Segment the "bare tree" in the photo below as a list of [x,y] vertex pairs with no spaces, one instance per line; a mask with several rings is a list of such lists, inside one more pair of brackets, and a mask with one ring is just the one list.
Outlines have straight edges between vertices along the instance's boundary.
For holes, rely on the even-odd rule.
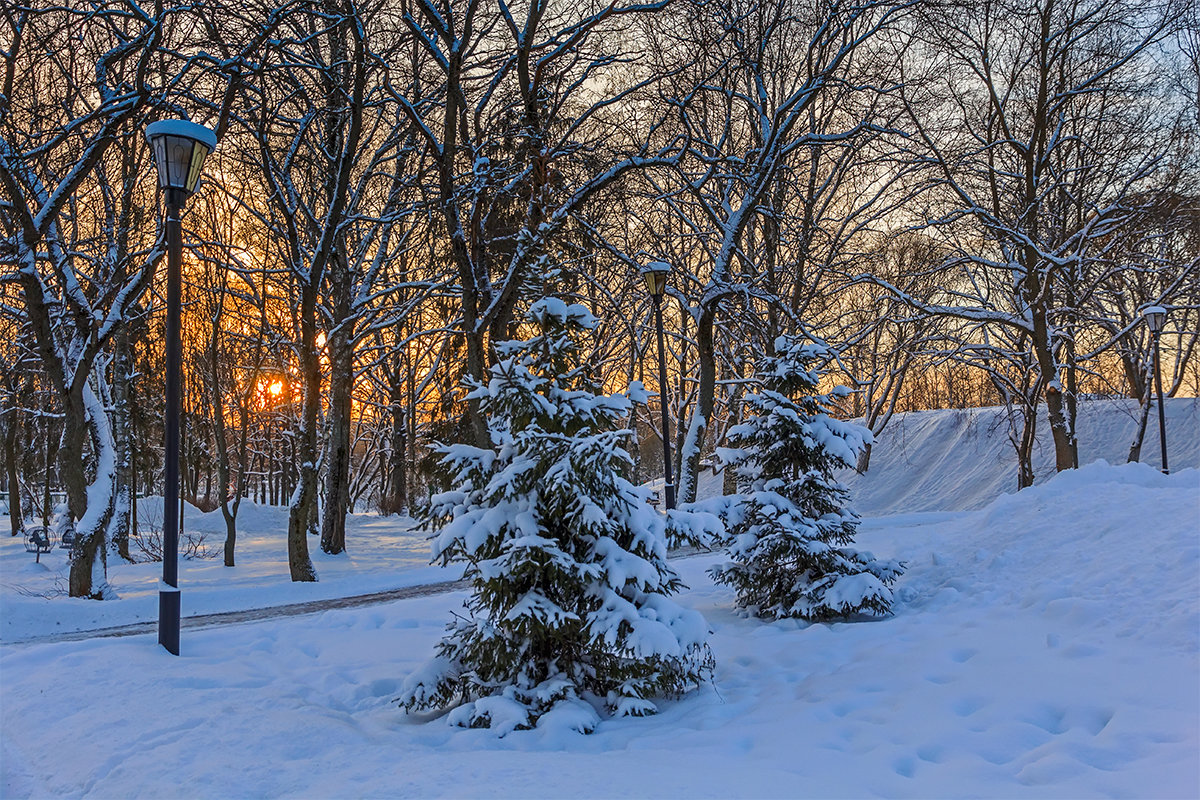
[[[977,6],[929,7],[917,34],[925,46],[916,49],[903,87],[913,126],[936,173],[936,188],[948,199],[944,211],[930,223],[954,245],[964,280],[938,304],[915,303],[924,310],[961,319],[969,330],[989,336],[968,341],[968,349],[992,363],[999,359],[1034,371],[1019,379],[1028,422],[1044,396],[1055,448],[1057,470],[1072,468],[1078,458],[1073,419],[1073,374],[1062,369],[1071,356],[1075,303],[1082,292],[1095,246],[1130,222],[1130,198],[1153,176],[1162,154],[1144,141],[1125,146],[1135,134],[1122,133],[1122,125],[1144,114],[1115,99],[1140,96],[1151,45],[1167,31],[1166,9],[1105,0],[1074,3],[1042,0],[1032,3],[995,2]],[[1022,350],[999,352],[997,341]],[[1033,479],[1022,472],[1022,486]],[[1032,436],[1021,436],[1031,448]]]
[[[846,373],[854,390],[852,412],[875,437],[879,436],[900,407],[911,371],[928,366],[937,359],[929,355],[930,346],[941,339],[939,318],[905,304],[874,282],[852,282],[838,289],[840,312],[835,322],[824,336],[836,344],[838,364]],[[932,240],[919,234],[903,233],[879,237],[877,246],[863,251],[861,264],[869,267],[872,275],[902,287],[907,295],[927,300],[937,294],[945,250]],[[859,455],[855,468],[861,473],[868,471],[873,444],[867,443]]]
[[149,173],[140,131],[143,114],[156,98],[150,79],[166,22],[175,12],[152,13],[134,2],[104,2],[75,8],[5,9],[11,44],[5,55],[4,98],[0,108],[0,185],[4,193],[5,263],[13,265],[22,301],[33,331],[38,356],[63,408],[63,431],[58,451],[59,474],[67,491],[68,521],[76,530],[69,583],[70,596],[101,598],[106,590],[105,541],[112,521],[122,519],[116,477],[116,446],[108,410],[107,347],[120,330],[129,311],[149,287],[160,250],[136,239],[135,231],[147,231],[127,200],[140,176]]
[[775,333],[815,326],[801,322],[829,298],[822,290],[830,266],[883,211],[883,195],[872,142],[888,131],[890,114],[881,104],[885,77],[878,64],[888,45],[868,55],[869,45],[910,8],[905,2],[840,3],[778,1],[769,3],[685,4],[664,22],[681,33],[662,35],[676,44],[660,48],[664,53],[701,52],[670,100],[681,107],[691,145],[672,182],[661,186],[660,202],[675,221],[665,223],[661,257],[674,261],[686,275],[676,296],[696,325],[696,394],[680,450],[680,501],[694,500],[701,457],[717,403],[719,314],[736,299],[747,309],[757,302],[767,305],[763,350],[769,350]]
[[[666,3],[563,3],[541,0],[492,6],[472,0],[414,0],[404,18],[418,46],[413,58],[425,67],[397,96],[431,155],[436,173],[435,201],[448,249],[446,256],[457,273],[462,312],[458,325],[464,347],[464,373],[482,381],[493,358],[489,343],[509,338],[519,302],[543,292],[553,283],[565,244],[604,238],[587,214],[596,200],[630,174],[679,158],[677,142],[640,135],[646,128],[628,129],[613,114],[624,103],[636,103],[644,86],[636,70],[620,69],[639,58],[632,27],[617,25],[661,9]],[[468,414],[475,441],[488,442],[486,426],[472,400]]]

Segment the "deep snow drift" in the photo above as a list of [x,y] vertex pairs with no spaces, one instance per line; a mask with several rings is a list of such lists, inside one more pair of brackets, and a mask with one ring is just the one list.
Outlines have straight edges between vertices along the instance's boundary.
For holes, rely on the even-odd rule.
[[[892,618],[830,625],[766,624],[732,614],[732,594],[704,576],[714,555],[675,562],[690,589],[678,597],[708,618],[717,665],[715,680],[647,719],[605,720],[590,737],[551,728],[509,734],[451,728],[443,718],[405,717],[392,703],[402,680],[430,655],[462,593],[184,633],[182,657],[170,657],[148,636],[52,644],[6,644],[0,649],[1,797],[149,797],[568,796],[1194,797],[1200,795],[1200,472],[1190,468],[1165,477],[1150,466],[1094,464],[972,510],[868,518],[860,531],[859,546],[907,562]],[[276,510],[259,509],[249,516],[241,567],[226,571],[217,562],[189,562],[181,571],[186,610],[264,599],[263,605],[329,592],[351,594],[407,580],[452,577],[420,564],[420,541],[385,519],[355,517],[351,559],[321,559],[322,585],[288,586]],[[47,633],[98,615],[97,607],[134,606],[153,588],[154,565],[113,570],[124,600],[109,603],[21,597],[10,587],[48,580],[17,543],[4,536],[0,549],[5,632]],[[9,625],[13,615],[34,615],[36,621]],[[232,572],[234,589],[220,588]]]

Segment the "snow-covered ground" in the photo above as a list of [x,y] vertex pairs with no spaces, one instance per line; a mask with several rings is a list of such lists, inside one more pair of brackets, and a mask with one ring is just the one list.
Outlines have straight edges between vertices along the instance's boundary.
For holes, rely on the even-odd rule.
[[[58,550],[39,568],[17,540],[0,539],[0,797],[613,797],[1200,797],[1200,473],[1196,467],[1195,403],[1171,406],[1172,476],[1145,465],[1093,465],[1054,477],[1017,495],[983,496],[987,468],[1001,486],[1011,474],[1011,455],[986,440],[988,425],[974,424],[972,438],[940,442],[932,430],[955,431],[945,411],[907,417],[906,429],[924,431],[921,447],[876,446],[872,471],[857,487],[861,497],[877,471],[900,515],[872,506],[858,538],[863,548],[908,562],[892,618],[828,625],[766,624],[731,613],[731,594],[704,575],[715,556],[675,562],[690,587],[680,599],[708,617],[717,664],[714,681],[646,719],[605,720],[591,737],[549,728],[508,734],[450,728],[442,718],[406,717],[392,703],[402,679],[427,658],[464,596],[462,592],[185,633],[181,658],[162,652],[152,635],[49,644],[16,640],[155,617],[156,566],[114,566],[110,576],[121,599],[103,603],[26,595],[51,591],[64,563]],[[428,545],[393,520],[353,517],[349,558],[315,557],[322,582],[299,586],[287,582],[283,510],[246,508],[237,569],[224,569],[219,561],[187,562],[180,568],[185,614],[353,594],[456,577],[424,563]],[[191,514],[188,529],[212,529],[209,546],[220,548],[220,516]],[[938,461],[970,444],[985,467],[967,476],[970,460]],[[922,486],[926,511],[902,506]]]
[[[348,554],[334,558],[321,553],[316,538],[310,539],[310,553],[320,578],[318,583],[292,583],[288,566],[286,536],[289,511],[284,507],[262,507],[244,500],[239,514],[235,569],[225,568],[221,557],[226,528],[219,510],[205,514],[190,506],[185,506],[184,532],[204,538],[204,545],[214,557],[179,561],[179,581],[183,616],[224,612],[369,593],[459,578],[462,570],[430,566],[430,545],[423,535],[409,529],[412,520],[353,514],[347,524]],[[21,539],[8,537],[9,521],[0,516],[0,609],[0,643],[18,642],[51,633],[93,629],[157,619],[161,563],[126,564],[110,557],[108,574],[116,598],[100,602],[66,599],[68,550],[58,548],[40,557],[40,565],[25,550]],[[142,519],[161,520],[161,497],[140,500]]]

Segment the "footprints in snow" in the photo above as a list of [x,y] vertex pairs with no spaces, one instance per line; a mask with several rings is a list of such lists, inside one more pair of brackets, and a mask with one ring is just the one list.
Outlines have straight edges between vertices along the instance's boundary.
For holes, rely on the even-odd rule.
[[[965,664],[980,653],[978,649],[969,647],[951,649],[948,654],[949,661],[957,665]],[[941,686],[950,684],[958,680],[959,676],[956,672],[934,671],[923,676],[925,681]]]
[[961,718],[966,718],[972,716],[983,708],[988,704],[988,700],[975,696],[966,696],[957,699],[952,703],[950,707],[954,714]]
[[920,747],[916,750],[917,757],[922,761],[935,764],[944,760],[944,748],[936,744],[927,744]]
[[892,762],[892,768],[897,775],[907,778],[913,778],[919,765],[933,765],[941,763],[944,759],[944,749],[936,744],[929,743],[918,747],[915,753],[915,758],[907,755],[899,757]]
[[1099,736],[1107,727],[1115,715],[1115,710],[1108,708],[1067,708],[1043,704],[1018,719],[1036,727],[1054,736],[1061,736],[1075,729],[1081,729],[1092,736]]
[[950,651],[950,659],[956,663],[965,663],[977,655],[979,651],[973,648],[960,648]]
[[[976,770],[998,768],[1025,785],[1043,784],[1065,771],[1106,768],[1125,757],[1114,744],[1112,724],[1116,707],[1072,703],[1073,692],[1053,691],[1076,668],[1071,662],[1104,654],[1103,648],[1071,634],[1045,633],[1045,655],[1015,664],[1005,640],[984,639],[964,625],[939,649],[917,653],[907,680],[880,680],[876,674],[829,692],[823,669],[803,662],[778,672],[779,682],[810,702],[813,716],[828,731],[821,748],[862,758],[874,752],[899,780],[920,781],[974,762]],[[761,671],[765,660],[756,653],[743,653],[726,661],[731,670],[723,685],[734,692],[746,686],[738,678]],[[907,718],[918,708],[924,721],[898,738],[889,733],[898,716]],[[763,746],[763,742],[744,737],[731,744],[738,752]]]

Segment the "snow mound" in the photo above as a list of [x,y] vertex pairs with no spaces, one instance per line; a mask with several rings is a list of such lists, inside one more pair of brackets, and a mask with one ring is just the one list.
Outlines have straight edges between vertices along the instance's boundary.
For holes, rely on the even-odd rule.
[[993,607],[1014,607],[1052,620],[1067,619],[1076,630],[1131,640],[1151,638],[1180,653],[1200,653],[1200,534],[1200,471],[1190,468],[1168,476],[1145,464],[1110,465],[1102,461],[1052,476],[1045,484],[998,498],[983,509],[943,525],[952,529],[956,541],[944,543],[956,556],[916,557],[931,564],[904,582],[917,609],[965,602]]

